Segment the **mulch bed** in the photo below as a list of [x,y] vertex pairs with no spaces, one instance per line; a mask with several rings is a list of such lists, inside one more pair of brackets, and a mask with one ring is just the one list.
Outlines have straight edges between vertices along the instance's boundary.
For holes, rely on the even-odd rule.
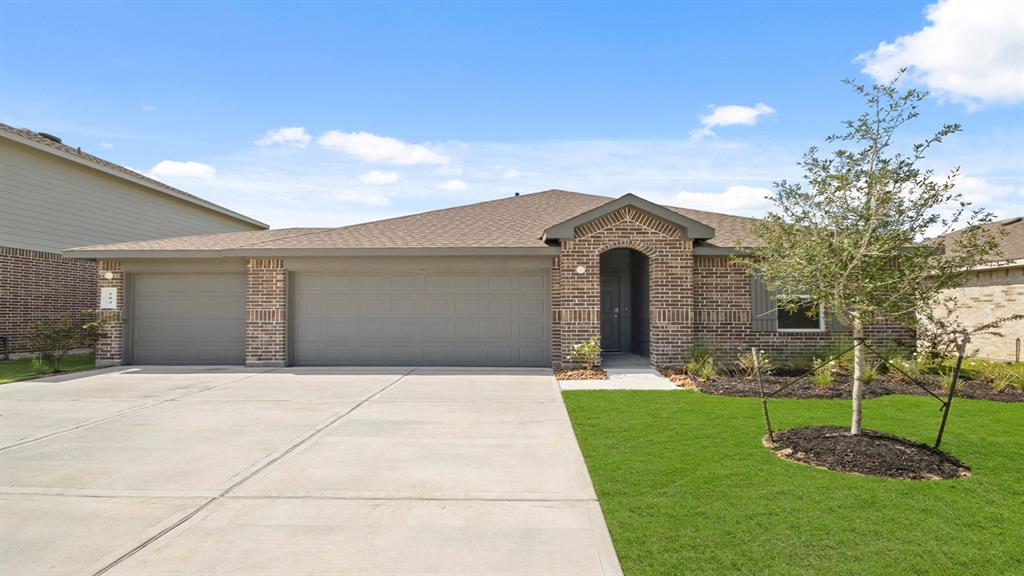
[[608,374],[602,369],[596,368],[588,370],[584,369],[561,370],[555,371],[554,375],[557,380],[608,380]]
[[[710,380],[697,380],[681,374],[666,373],[666,377],[683,387],[692,387],[709,394],[728,396],[759,396],[757,381],[739,376],[720,376]],[[836,375],[828,388],[819,388],[808,378],[778,394],[773,398],[847,398],[851,397],[852,377],[848,375]],[[1018,389],[1010,388],[1001,392],[995,390],[988,383],[980,381],[960,381],[957,387],[956,398],[980,399],[1007,402],[1024,402],[1024,392]],[[927,395],[920,387],[899,379],[892,375],[886,374],[878,376],[864,388],[864,398],[871,398],[894,394]],[[796,379],[796,376],[767,376],[762,379],[767,394]],[[936,381],[928,381],[929,389],[941,398],[945,398],[947,394]]]
[[774,433],[775,445],[769,445],[767,435],[764,442],[779,457],[810,465],[837,471],[866,475],[902,479],[925,480],[949,479],[969,475],[971,469],[952,456],[923,444],[881,432],[866,430],[859,436],[849,436],[848,429],[831,426],[817,426],[785,430]]

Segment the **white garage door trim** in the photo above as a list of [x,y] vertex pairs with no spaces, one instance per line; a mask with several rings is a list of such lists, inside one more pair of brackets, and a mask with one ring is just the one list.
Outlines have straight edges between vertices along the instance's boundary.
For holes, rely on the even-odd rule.
[[194,273],[172,272],[138,272],[129,274],[128,297],[129,302],[126,347],[128,361],[133,364],[245,364],[245,274],[236,272],[200,272]]
[[451,366],[550,366],[550,285],[548,269],[426,269],[415,267],[353,271],[298,271],[290,274],[289,336],[291,362],[296,365],[428,365]]

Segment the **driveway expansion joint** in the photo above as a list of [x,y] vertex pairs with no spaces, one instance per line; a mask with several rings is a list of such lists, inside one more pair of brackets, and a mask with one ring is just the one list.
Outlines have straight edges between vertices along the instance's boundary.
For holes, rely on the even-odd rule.
[[[309,433],[303,436],[296,442],[245,476],[176,521],[109,563],[95,572],[91,576],[100,576],[109,571],[190,520],[217,501],[226,497],[234,490],[311,440],[317,437],[350,414],[406,377],[415,372],[416,368],[412,368],[408,371],[363,399],[326,423],[318,425]],[[259,373],[266,373],[274,369]],[[246,379],[242,378],[233,382]]]

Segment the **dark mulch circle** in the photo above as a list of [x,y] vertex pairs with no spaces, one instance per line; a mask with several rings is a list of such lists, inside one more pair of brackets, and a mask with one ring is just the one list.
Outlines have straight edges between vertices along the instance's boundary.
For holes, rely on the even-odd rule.
[[926,445],[882,432],[865,430],[858,436],[850,436],[848,429],[832,426],[816,426],[786,430],[774,433],[775,444],[769,446],[767,436],[764,443],[779,457],[810,465],[838,471],[874,476],[902,479],[925,480],[949,479],[969,475],[971,469],[952,456]]
[[[825,388],[819,388],[808,378],[776,395],[775,398],[847,398],[851,396],[852,376],[840,374],[836,375],[831,385]],[[700,391],[711,394],[729,396],[759,396],[757,381],[740,376],[724,375],[711,380],[695,381],[694,384]],[[958,383],[956,394],[957,398],[981,399],[1005,402],[1024,402],[1024,391],[1014,388],[998,391],[986,382],[976,381],[962,381]],[[864,388],[864,398],[870,398],[894,394],[927,395],[920,387],[888,374],[878,376]],[[769,393],[796,379],[796,376],[763,376],[764,389]],[[927,384],[932,392],[944,399],[948,393],[936,382],[930,380]]]
[[602,369],[597,368],[589,370],[584,369],[558,370],[554,373],[556,380],[607,380],[609,375]]

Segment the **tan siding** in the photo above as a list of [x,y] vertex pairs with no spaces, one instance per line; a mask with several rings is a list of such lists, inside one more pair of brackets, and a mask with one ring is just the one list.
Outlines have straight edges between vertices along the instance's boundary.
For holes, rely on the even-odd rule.
[[77,246],[197,234],[254,230],[256,226],[188,203],[14,142],[0,139],[0,245],[54,252]]

